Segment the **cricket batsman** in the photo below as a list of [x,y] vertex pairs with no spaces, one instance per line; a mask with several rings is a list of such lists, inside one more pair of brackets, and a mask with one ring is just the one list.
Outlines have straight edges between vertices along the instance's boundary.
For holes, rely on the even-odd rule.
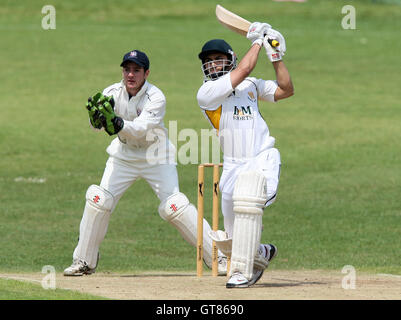
[[[274,147],[275,138],[270,135],[269,129],[259,110],[259,100],[273,103],[291,96],[294,91],[289,73],[282,59],[287,49],[283,35],[266,23],[254,22],[249,27],[247,37],[253,45],[238,64],[236,55],[229,44],[221,39],[214,39],[206,42],[198,56],[202,63],[204,82],[197,94],[197,101],[206,118],[217,132],[224,157],[223,162],[223,170],[219,185],[222,196],[222,209],[225,231],[211,231],[211,236],[223,253],[231,256],[231,267],[229,271],[229,279],[226,284],[227,288],[246,288],[256,283],[261,277],[268,264],[277,255],[277,247],[272,244],[260,244],[264,209],[275,201],[279,182],[281,161],[278,149]],[[275,71],[276,80],[257,79],[249,76],[257,64],[259,53],[263,47]],[[268,43],[276,39],[280,45],[274,48]],[[264,226],[264,232],[269,231],[269,226]]]
[[[73,253],[73,264],[64,270],[64,276],[78,276],[94,273],[98,263],[100,246],[106,234],[109,223],[110,217],[120,199],[127,189],[139,178],[145,179],[149,184],[161,202],[158,208],[159,216],[177,229],[184,239],[195,248],[197,241],[197,209],[179,189],[179,184],[175,160],[175,147],[169,140],[163,120],[166,110],[166,99],[161,90],[147,81],[150,71],[150,63],[146,54],[139,50],[132,50],[124,55],[121,63],[122,71],[122,81],[111,85],[102,92],[90,97],[86,105],[89,115],[90,124],[95,130],[104,131],[109,135],[115,137],[107,148],[108,158],[100,184],[89,186],[86,193],[86,201],[79,230],[79,241]],[[212,263],[212,241],[209,234],[210,226],[204,219],[204,230],[205,262],[210,268]],[[219,274],[226,274],[226,257],[219,256]],[[147,152],[155,143],[159,143],[158,152]]]

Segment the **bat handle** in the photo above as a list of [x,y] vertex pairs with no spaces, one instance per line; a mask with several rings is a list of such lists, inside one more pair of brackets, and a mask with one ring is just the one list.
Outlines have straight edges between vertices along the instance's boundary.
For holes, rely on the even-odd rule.
[[273,39],[268,39],[268,43],[273,47],[278,47],[280,45],[278,41]]
[[[280,45],[278,41],[277,40],[268,38],[268,43],[274,48],[279,46]],[[264,37],[268,34],[264,33]]]

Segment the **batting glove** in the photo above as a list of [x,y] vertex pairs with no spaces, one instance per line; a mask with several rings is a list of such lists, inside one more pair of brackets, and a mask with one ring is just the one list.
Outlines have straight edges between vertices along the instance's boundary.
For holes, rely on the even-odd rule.
[[252,43],[252,46],[256,43],[262,46],[264,36],[268,31],[271,27],[270,25],[266,23],[255,22],[250,25],[250,26],[248,30],[247,37]]
[[[266,33],[266,34],[263,40],[263,45],[266,51],[266,53],[270,61],[273,62],[280,61],[284,55],[286,50],[286,45],[285,40],[281,33],[273,29],[269,29]],[[272,47],[269,42],[269,40],[275,40],[279,42],[279,46],[277,47]]]

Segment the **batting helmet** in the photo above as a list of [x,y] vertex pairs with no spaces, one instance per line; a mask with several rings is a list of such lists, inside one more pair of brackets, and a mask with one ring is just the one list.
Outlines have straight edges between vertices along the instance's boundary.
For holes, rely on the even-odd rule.
[[[214,39],[209,41],[204,44],[201,51],[198,55],[199,59],[202,61],[202,70],[206,78],[209,79],[214,80],[235,68],[237,64],[237,60],[236,55],[229,44],[225,40],[221,39]],[[207,56],[212,53],[221,53],[225,54],[228,58],[229,62],[225,67],[223,71],[218,73],[219,74],[214,74],[210,73],[207,69],[205,65],[205,60]]]

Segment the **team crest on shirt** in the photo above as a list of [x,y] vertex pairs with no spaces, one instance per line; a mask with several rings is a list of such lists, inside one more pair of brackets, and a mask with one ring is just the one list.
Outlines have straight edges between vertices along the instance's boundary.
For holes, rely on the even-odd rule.
[[249,91],[251,92],[248,92],[248,99],[252,102],[256,102],[256,99],[253,92]]
[[137,111],[137,116],[141,116],[140,115],[142,111],[142,110],[138,108]]
[[234,106],[233,120],[252,120],[253,118],[252,108],[249,106]]

